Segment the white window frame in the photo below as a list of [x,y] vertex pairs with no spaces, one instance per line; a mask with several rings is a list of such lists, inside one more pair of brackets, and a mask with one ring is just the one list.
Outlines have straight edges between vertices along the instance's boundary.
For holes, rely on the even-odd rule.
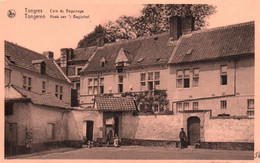
[[[193,68],[193,76],[192,87],[199,87],[199,68]],[[198,70],[198,73],[195,72],[195,70]]]
[[247,102],[247,116],[252,117],[254,116],[254,109],[255,107],[254,103],[254,99],[248,99]]

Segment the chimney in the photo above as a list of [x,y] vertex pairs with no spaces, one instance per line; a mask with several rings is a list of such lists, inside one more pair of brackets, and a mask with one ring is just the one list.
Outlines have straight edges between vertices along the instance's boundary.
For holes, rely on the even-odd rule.
[[96,39],[97,45],[97,47],[103,47],[105,43],[105,38],[103,37],[99,38]]
[[182,24],[182,31],[183,29],[182,34],[184,35],[185,34],[192,33],[190,32],[194,31],[194,27],[195,19],[193,16],[188,16],[184,18]]
[[174,40],[178,40],[181,35],[190,33],[195,30],[194,29],[195,18],[192,16],[188,16],[183,18],[178,16],[174,16],[170,17],[170,37],[172,37],[174,42]]
[[49,59],[52,59],[53,61],[53,52],[51,51],[44,51],[43,54],[44,55]]
[[171,17],[170,18],[170,37],[173,38],[173,41],[178,40],[178,39],[182,34],[182,28],[181,17],[177,16],[173,16]]
[[66,75],[68,74],[68,64],[67,66],[68,62],[68,59],[69,49],[65,48],[63,48],[59,51],[61,52],[60,65],[61,68]]

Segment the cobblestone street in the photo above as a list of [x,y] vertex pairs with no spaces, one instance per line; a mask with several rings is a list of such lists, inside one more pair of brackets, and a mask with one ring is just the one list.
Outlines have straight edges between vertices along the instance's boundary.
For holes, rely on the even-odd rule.
[[151,159],[155,159],[172,160],[170,159],[179,160],[253,160],[254,156],[254,151],[245,151],[223,150],[196,149],[178,149],[170,147],[166,147],[134,146],[123,146],[118,148],[110,147],[84,148],[73,150],[72,148],[69,152],[67,149],[64,153],[62,150],[54,151],[50,153],[46,154],[46,152],[42,154],[21,155],[21,156],[12,157],[9,159],[134,159],[138,160],[142,159],[144,160]]

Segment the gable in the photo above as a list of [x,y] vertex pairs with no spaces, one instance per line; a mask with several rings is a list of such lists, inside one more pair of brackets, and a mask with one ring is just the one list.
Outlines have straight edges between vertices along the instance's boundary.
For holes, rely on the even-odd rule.
[[123,48],[120,48],[119,52],[118,53],[117,57],[115,61],[115,63],[126,62],[128,62],[128,60],[126,56]]

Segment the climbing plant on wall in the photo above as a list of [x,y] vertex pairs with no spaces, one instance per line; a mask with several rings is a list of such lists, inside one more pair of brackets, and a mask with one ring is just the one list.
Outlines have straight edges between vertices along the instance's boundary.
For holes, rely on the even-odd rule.
[[122,97],[126,97],[129,96],[134,98],[138,107],[139,112],[147,113],[151,113],[158,112],[156,113],[168,112],[169,110],[169,105],[168,107],[169,102],[167,98],[167,95],[166,90],[157,90],[153,91],[135,92],[126,92],[121,95]]

